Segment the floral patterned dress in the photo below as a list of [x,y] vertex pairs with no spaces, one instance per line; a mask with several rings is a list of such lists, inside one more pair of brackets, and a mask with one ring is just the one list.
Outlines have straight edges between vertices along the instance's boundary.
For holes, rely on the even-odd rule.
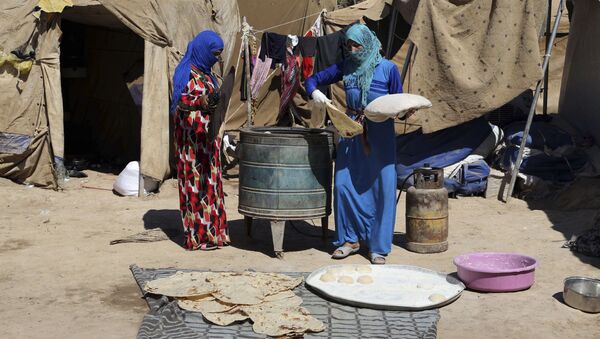
[[185,248],[189,250],[200,250],[214,249],[228,244],[229,240],[224,203],[220,157],[220,150],[221,142],[220,138],[215,138],[214,142],[210,143],[207,136],[210,119],[210,109],[203,104],[202,100],[203,96],[216,98],[218,86],[212,77],[192,66],[189,81],[181,96],[174,119],[175,133],[175,153],[177,161],[177,169],[181,216],[183,223],[185,235]]

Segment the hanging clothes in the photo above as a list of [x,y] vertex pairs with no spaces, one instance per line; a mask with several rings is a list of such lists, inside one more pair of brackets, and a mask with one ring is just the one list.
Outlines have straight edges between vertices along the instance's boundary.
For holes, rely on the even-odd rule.
[[297,57],[293,53],[291,45],[286,52],[286,62],[282,69],[281,86],[281,95],[278,121],[287,111],[288,107],[292,101],[300,86],[300,77],[299,66],[297,62]]
[[309,31],[305,36],[300,38],[299,45],[299,49],[302,56],[302,71],[303,79],[306,79],[312,75],[314,66],[314,58],[316,51],[317,38],[313,37],[313,32]]
[[314,57],[316,54],[316,48],[317,40],[316,38],[322,35],[322,12],[316,19],[311,27],[301,39],[300,37],[299,45],[299,49],[302,56],[302,71],[303,79],[307,79],[313,74],[314,64]]
[[[246,76],[246,69],[247,61],[244,54],[243,56],[242,54],[242,70],[240,86],[240,100],[245,102],[248,98],[248,94],[247,87],[248,89],[248,84]],[[250,74],[252,75],[254,71],[254,66],[251,61],[249,66],[250,70]],[[252,58],[252,55],[249,56]]]
[[[315,74],[324,70],[330,66],[338,63],[344,59],[343,51],[345,38],[345,32],[343,30],[334,33],[322,36],[317,38],[315,62],[313,72]],[[324,93],[329,93],[329,85],[319,85],[318,89]]]
[[[267,79],[273,61],[270,57],[265,57],[264,62],[261,58],[257,58],[251,78],[250,82],[251,92],[252,98],[257,98],[259,93],[260,89],[263,85]],[[262,49],[262,47],[259,51],[259,55]]]
[[273,60],[271,65],[271,69],[274,69],[276,64],[281,64],[285,63],[286,57],[286,46],[287,36],[275,33],[269,32],[265,32],[262,37],[259,58],[264,61],[266,57],[270,57]]

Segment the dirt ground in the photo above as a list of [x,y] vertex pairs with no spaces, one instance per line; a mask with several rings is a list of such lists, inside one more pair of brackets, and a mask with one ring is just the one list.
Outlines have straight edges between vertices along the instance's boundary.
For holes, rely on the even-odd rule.
[[[175,240],[181,227],[175,181],[165,182],[160,194],[142,198],[116,196],[110,191],[115,175],[88,171],[88,179],[70,179],[62,192],[27,187],[4,180],[0,181],[0,299],[2,299],[0,338],[133,338],[147,308],[129,269],[131,263],[148,268],[171,267],[194,269],[285,271],[311,271],[334,262],[329,257],[331,246],[313,235],[320,235],[320,229],[309,221],[295,223],[301,234],[288,224],[284,240],[285,259],[273,258],[270,232],[267,221],[258,221],[253,230],[253,239],[247,238],[241,216],[237,213],[237,179],[226,180],[226,202],[233,246],[210,252],[187,252],[172,240],[148,243],[132,243],[109,245],[110,241],[149,229],[161,228]],[[388,263],[415,265],[449,273],[456,271],[451,258],[462,253],[474,251],[513,251],[535,256],[539,262],[534,286],[526,291],[502,294],[465,291],[458,300],[442,309],[438,332],[440,338],[600,338],[600,314],[586,314],[562,304],[561,294],[564,278],[575,274],[600,278],[600,260],[576,255],[561,246],[565,240],[591,226],[597,210],[582,210],[569,212],[530,210],[525,202],[514,199],[508,206],[495,200],[480,198],[462,198],[450,200],[449,251],[442,253],[425,255],[408,252],[401,246],[404,229],[404,212],[403,201],[399,205],[396,227],[397,235]],[[356,255],[345,260],[349,263],[368,263],[364,256]],[[333,217],[329,226],[333,232]]]

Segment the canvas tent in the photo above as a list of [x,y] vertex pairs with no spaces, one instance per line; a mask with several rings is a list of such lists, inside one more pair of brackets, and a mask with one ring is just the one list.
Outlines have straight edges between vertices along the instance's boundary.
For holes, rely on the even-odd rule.
[[566,52],[560,97],[559,115],[582,134],[590,136],[594,139],[596,145],[600,145],[600,46],[598,38],[600,34],[600,0],[575,0],[574,9]]
[[229,63],[233,52],[233,43],[239,31],[239,14],[236,0],[204,1],[184,0],[170,1],[154,0],[150,1],[86,0],[11,0],[0,3],[0,48],[7,56],[12,50],[35,51],[34,63],[29,74],[21,74],[7,62],[0,66],[0,90],[3,94],[0,104],[3,111],[0,117],[0,175],[21,182],[26,182],[41,186],[56,187],[57,181],[54,165],[64,157],[63,105],[61,87],[60,48],[61,29],[60,24],[62,19],[83,23],[87,25],[108,27],[112,30],[129,31],[143,39],[143,85],[144,91],[139,135],[141,172],[144,176],[160,181],[170,174],[170,149],[168,103],[171,76],[190,39],[203,29],[212,29],[218,32],[226,43],[224,59]]

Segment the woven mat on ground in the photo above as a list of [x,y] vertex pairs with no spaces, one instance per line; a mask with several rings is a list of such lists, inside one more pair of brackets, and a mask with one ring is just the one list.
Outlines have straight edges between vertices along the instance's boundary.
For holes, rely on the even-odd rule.
[[[436,338],[437,326],[440,317],[438,309],[417,312],[383,311],[352,307],[343,305],[323,299],[310,291],[302,284],[293,291],[304,300],[302,306],[309,310],[313,316],[324,322],[326,329],[323,333],[308,333],[305,338]],[[144,317],[138,333],[138,338],[266,338],[253,332],[251,325],[248,321],[224,327],[211,324],[205,321],[200,314],[183,310],[178,307],[176,302],[170,301],[165,297],[158,297],[148,294],[146,298],[150,311]],[[147,281],[172,275],[177,271],[191,271],[171,268],[165,269],[147,269],[132,265],[130,268],[137,283],[141,288]],[[284,273],[293,276],[307,276],[307,273]]]

